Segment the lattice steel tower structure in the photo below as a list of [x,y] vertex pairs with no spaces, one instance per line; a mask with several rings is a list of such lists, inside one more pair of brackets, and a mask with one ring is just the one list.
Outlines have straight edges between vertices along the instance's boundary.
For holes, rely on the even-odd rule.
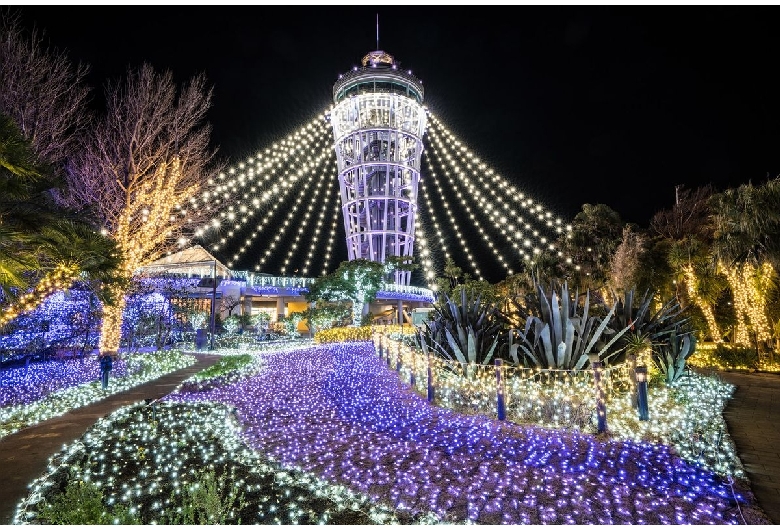
[[[338,166],[343,215],[349,260],[366,259],[382,263],[392,256],[413,256],[418,186],[426,116],[423,106],[424,91],[421,82],[408,71],[402,71],[392,56],[382,51],[369,52],[362,60],[362,67],[340,76],[333,88],[334,106],[331,116]],[[409,285],[411,272],[398,270],[395,274],[395,284]]]

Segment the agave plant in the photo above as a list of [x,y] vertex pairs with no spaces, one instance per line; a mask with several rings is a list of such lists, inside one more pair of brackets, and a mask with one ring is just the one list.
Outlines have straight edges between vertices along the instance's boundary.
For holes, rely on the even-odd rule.
[[[580,314],[577,295],[571,300],[567,284],[562,285],[560,297],[556,291],[556,286],[552,286],[549,294],[545,293],[541,285],[537,283],[538,301],[539,306],[538,315],[525,315],[525,325],[523,330],[511,330],[509,336],[510,343],[509,356],[515,364],[531,365],[538,368],[551,369],[580,370],[588,360],[591,352],[598,353],[601,360],[606,361],[621,351],[617,342],[631,326],[625,326],[617,332],[609,325],[613,322],[617,304],[612,307],[604,318],[589,316],[590,306],[590,294],[588,290]],[[520,342],[514,343],[513,337],[516,332]],[[594,352],[594,347],[599,344],[598,352]],[[606,339],[611,334],[611,339],[605,343]]]
[[696,346],[696,339],[693,331],[682,331],[680,327],[675,327],[665,342],[654,346],[653,351],[653,360],[656,366],[664,375],[665,380],[667,384],[675,383],[683,374],[686,366],[687,359],[695,352]]
[[459,304],[445,294],[442,305],[434,305],[433,318],[425,323],[418,333],[418,338],[421,347],[426,354],[430,351],[442,357],[462,363],[468,376],[469,365],[482,364],[489,364],[493,358],[502,337],[501,330],[506,320],[495,304],[482,302],[479,296],[467,296],[465,289],[461,287]]
[[633,288],[626,292],[624,298],[617,297],[616,319],[620,326],[629,326],[630,330],[621,341],[626,353],[635,353],[639,350],[652,348],[658,345],[668,343],[669,338],[674,331],[688,324],[689,318],[681,316],[684,311],[676,297],[665,302],[656,312],[651,312],[650,308],[654,295],[648,289],[643,296],[635,310],[634,301],[635,290]]

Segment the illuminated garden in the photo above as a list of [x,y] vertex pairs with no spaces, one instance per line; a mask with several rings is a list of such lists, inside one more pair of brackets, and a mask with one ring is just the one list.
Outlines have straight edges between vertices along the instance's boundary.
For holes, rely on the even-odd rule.
[[[736,389],[718,376],[723,371],[780,373],[780,212],[780,178],[724,190],[680,188],[675,205],[656,214],[645,229],[625,222],[606,204],[587,204],[567,223],[478,156],[424,103],[423,83],[385,51],[372,51],[333,85],[333,104],[284,138],[232,165],[217,161],[205,119],[213,92],[202,75],[181,86],[148,64],[128,71],[124,82],[106,85],[105,113],[86,119],[84,73],[59,52],[43,52],[43,63],[31,62],[42,43],[11,22],[0,34],[0,311],[0,441],[190,366],[204,353],[220,358],[163,397],[120,407],[54,455],[17,505],[12,524],[770,524],[758,505],[723,414]],[[64,112],[33,126],[24,108],[48,108],[52,101]],[[41,84],[40,92],[25,97],[4,88]],[[101,359],[112,360],[107,385],[101,386]]]

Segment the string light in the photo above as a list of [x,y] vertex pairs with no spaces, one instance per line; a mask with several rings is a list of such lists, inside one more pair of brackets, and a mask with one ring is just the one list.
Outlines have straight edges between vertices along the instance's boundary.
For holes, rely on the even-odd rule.
[[25,293],[20,296],[8,306],[4,308],[0,314],[0,328],[21,315],[32,311],[37,307],[48,297],[54,293],[69,288],[78,277],[79,269],[74,265],[67,264],[63,263],[58,265],[50,272],[45,275],[35,286],[31,292]]
[[[429,112],[429,129],[430,143],[439,163],[453,183],[459,181],[463,187],[455,193],[465,207],[467,199],[473,202],[475,213],[489,217],[493,224],[492,228],[501,233],[520,254],[524,260],[533,260],[535,255],[547,250],[560,258],[567,259],[555,246],[553,242],[559,235],[571,230],[571,225],[565,225],[561,219],[520,191],[490,168],[470,151],[433,115]],[[526,219],[509,202],[515,203],[528,211]],[[531,248],[531,239],[538,242],[527,257],[522,247]],[[457,180],[451,179],[453,173]],[[440,155],[436,154],[437,150],[441,151]]]
[[70,411],[104,399],[108,395],[119,393],[195,363],[195,358],[190,355],[183,355],[178,351],[162,351],[148,354],[139,354],[115,361],[107,391],[103,391],[100,384],[98,363],[90,356],[83,361],[75,360],[64,363],[55,361],[31,364],[29,368],[22,367],[5,369],[0,373],[0,403],[4,404],[0,410],[0,438],[51,418],[60,416]]
[[701,297],[696,290],[697,280],[692,265],[687,265],[682,268],[684,274],[689,295],[692,300],[701,310],[705,318],[709,330],[709,334],[715,342],[722,342],[722,335],[716,321],[713,310],[710,304]]
[[[480,415],[462,415],[430,404],[407,386],[407,372],[390,371],[369,342],[319,345],[290,355],[269,355],[262,372],[231,385],[197,393],[181,393],[170,396],[170,400],[220,402],[236,408],[246,443],[287,466],[295,466],[330,482],[337,481],[380,502],[389,502],[398,510],[436,514],[440,519],[485,522],[513,524],[537,522],[582,524],[593,523],[697,524],[738,522],[728,481],[718,475],[687,463],[670,454],[665,447],[642,441],[599,441],[594,436],[573,432],[560,432],[502,422]],[[740,504],[748,504],[744,494],[737,493]],[[401,346],[402,355],[409,355],[408,347]],[[661,507],[672,505],[677,508],[669,512]],[[714,399],[726,400],[718,390]]]

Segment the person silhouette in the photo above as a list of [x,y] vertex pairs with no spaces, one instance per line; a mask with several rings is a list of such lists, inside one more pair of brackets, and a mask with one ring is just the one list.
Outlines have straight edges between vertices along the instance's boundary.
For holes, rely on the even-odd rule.
[[100,358],[101,380],[103,390],[106,390],[108,385],[109,374],[113,366],[113,361],[112,356],[108,353],[102,353]]

